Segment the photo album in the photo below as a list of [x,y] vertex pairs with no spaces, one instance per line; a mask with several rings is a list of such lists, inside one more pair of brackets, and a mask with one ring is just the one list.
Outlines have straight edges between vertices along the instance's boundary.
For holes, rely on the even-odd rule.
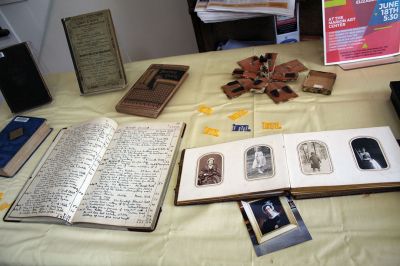
[[150,231],[155,229],[179,149],[180,142],[185,128],[185,124],[176,122],[168,123],[133,123],[118,125],[114,120],[107,118],[98,118],[61,130],[34,171],[5,216],[3,221],[28,222],[43,222],[127,230]]
[[355,194],[396,190],[400,189],[400,149],[389,127],[377,127],[355,129],[288,134],[278,134],[183,150],[181,158],[180,171],[177,183],[175,197],[175,205],[185,205],[249,199],[256,199],[264,197],[282,195],[289,192],[297,199],[305,198]]

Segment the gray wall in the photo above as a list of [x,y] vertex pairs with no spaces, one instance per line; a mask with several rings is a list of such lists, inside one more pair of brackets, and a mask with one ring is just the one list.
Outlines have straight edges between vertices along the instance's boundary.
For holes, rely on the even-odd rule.
[[124,62],[128,62],[140,60],[193,53],[198,52],[194,33],[188,10],[187,2],[183,0],[101,0],[27,0],[19,2],[0,6],[0,27],[12,29],[13,33],[10,37],[0,39],[0,47],[4,47],[12,43],[24,41],[31,42],[31,46],[43,73],[73,71],[73,66],[61,22],[61,18],[72,16],[104,9],[110,9],[113,19],[120,48]]

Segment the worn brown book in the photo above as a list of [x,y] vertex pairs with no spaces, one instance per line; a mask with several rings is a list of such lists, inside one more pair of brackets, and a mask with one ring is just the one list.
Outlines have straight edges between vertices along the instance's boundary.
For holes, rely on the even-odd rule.
[[117,90],[125,88],[127,83],[125,72],[112,19],[110,10],[103,10],[71,17],[63,18],[62,22],[64,29],[80,89],[82,95],[92,94]]
[[394,190],[400,189],[400,148],[389,127],[368,128],[291,134],[278,134],[184,150],[181,159],[181,167],[176,189],[175,205],[184,205],[248,199],[255,199],[268,196],[281,195],[289,192],[296,198],[304,198],[354,194]]
[[10,177],[14,176],[17,172],[46,138],[51,131],[51,127],[46,123],[46,119],[34,117],[20,116],[16,116],[5,126],[0,133],[0,176]]
[[14,202],[4,218],[5,221],[26,222],[41,222],[126,230],[151,231],[155,229],[168,186],[179,148],[180,141],[185,127],[184,123],[175,122],[167,123],[133,123],[118,125],[114,120],[107,118],[98,118],[61,130]]
[[187,76],[189,67],[190,66],[178,65],[152,64],[129,90],[116,106],[118,112],[147,117],[156,118],[162,111],[168,102],[178,89]]

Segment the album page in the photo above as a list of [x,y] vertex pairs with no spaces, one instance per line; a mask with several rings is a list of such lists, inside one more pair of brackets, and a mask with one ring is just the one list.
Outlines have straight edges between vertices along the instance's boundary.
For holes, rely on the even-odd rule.
[[287,169],[283,138],[281,134],[273,135],[197,148],[190,149],[186,149],[181,160],[182,167],[178,183],[178,187],[176,191],[177,195],[175,204],[178,205],[215,202],[227,200],[241,199],[258,197],[262,195],[274,194],[278,194],[289,188],[289,179]]
[[367,128],[292,134],[285,134],[284,136],[290,181],[292,190],[298,188],[348,186],[365,186],[369,184],[379,184],[400,182],[400,149],[389,127],[376,127],[374,128]]

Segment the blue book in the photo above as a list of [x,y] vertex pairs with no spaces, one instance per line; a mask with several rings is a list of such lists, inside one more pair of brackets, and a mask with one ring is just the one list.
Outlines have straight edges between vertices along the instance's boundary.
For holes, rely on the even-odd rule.
[[45,120],[47,119],[33,117],[21,116],[17,116],[10,121],[0,133],[0,175],[3,176],[10,177],[14,175],[29,158],[51,131]]

